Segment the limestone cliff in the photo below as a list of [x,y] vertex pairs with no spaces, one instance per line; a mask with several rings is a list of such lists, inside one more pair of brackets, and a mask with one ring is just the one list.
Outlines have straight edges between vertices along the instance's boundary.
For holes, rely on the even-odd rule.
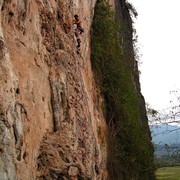
[[138,62],[135,56],[136,52],[134,48],[133,35],[133,28],[130,13],[136,16],[137,13],[131,4],[126,1],[120,0],[115,1],[115,12],[111,9],[106,1],[102,0],[98,0],[96,4],[94,19],[92,25],[93,29],[92,34],[92,55],[91,57],[95,79],[97,84],[100,88],[104,98],[104,105],[106,121],[108,125],[108,156],[107,163],[109,179],[117,180],[118,179],[125,179],[150,180],[154,179],[153,147],[151,141],[150,133],[146,113],[144,99],[140,91],[139,75],[138,66]]
[[[96,0],[87,1],[73,0],[0,0],[0,18],[1,22],[0,29],[0,135],[0,180],[7,180],[64,179],[108,179],[107,167],[107,149],[108,144],[107,139],[108,130],[103,110],[104,100],[100,90],[96,85],[91,67],[91,62],[90,31],[93,19]],[[77,55],[76,48],[76,41],[74,35],[74,29],[72,21],[74,14],[78,14],[83,22],[83,27],[85,31],[82,35],[81,53]]]

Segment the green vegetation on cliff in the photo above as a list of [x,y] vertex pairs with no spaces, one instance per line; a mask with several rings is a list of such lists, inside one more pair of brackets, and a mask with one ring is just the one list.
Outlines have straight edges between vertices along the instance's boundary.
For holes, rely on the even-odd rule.
[[104,108],[106,115],[108,125],[110,130],[109,135],[109,149],[108,168],[111,179],[142,179],[153,179],[154,170],[153,159],[153,150],[148,133],[143,128],[143,123],[140,118],[141,114],[139,98],[134,80],[134,59],[131,58],[133,53],[130,47],[128,51],[129,40],[125,33],[128,27],[124,21],[116,17],[115,12],[112,11],[108,3],[104,0],[98,0],[96,6],[94,19],[92,27],[92,65],[96,78],[96,82],[103,92],[106,103]]

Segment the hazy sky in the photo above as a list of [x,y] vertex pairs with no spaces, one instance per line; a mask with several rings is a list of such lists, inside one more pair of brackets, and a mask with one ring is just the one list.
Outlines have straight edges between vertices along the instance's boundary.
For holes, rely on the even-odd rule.
[[154,108],[158,110],[164,109],[170,106],[170,101],[172,97],[169,92],[172,90],[180,89],[180,9],[180,0],[127,0],[135,7],[139,14],[135,24],[139,38],[140,47],[142,55],[141,59],[142,63],[139,68],[141,72],[141,89],[146,101]]

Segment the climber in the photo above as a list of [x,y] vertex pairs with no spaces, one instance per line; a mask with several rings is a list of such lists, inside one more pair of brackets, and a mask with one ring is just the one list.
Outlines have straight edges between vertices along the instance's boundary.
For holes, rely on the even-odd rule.
[[84,30],[81,26],[82,22],[80,20],[78,15],[74,15],[73,24],[76,24],[75,34],[77,41],[78,44],[77,47],[80,48],[80,42],[81,44],[80,36],[78,36],[84,32]]

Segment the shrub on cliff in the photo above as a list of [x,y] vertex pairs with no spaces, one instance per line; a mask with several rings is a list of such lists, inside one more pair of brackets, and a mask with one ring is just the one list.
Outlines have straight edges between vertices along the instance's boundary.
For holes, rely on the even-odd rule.
[[125,49],[127,43],[124,34],[127,27],[123,21],[117,19],[109,4],[104,0],[98,0],[95,9],[95,15],[92,27],[92,66],[96,77],[96,81],[103,93],[106,103],[105,109],[107,122],[110,130],[109,135],[109,146],[112,148],[109,151],[109,155],[108,168],[111,179],[132,179],[130,178],[139,179],[145,179],[152,178],[154,169],[153,162],[153,152],[149,137],[148,137],[144,131],[139,116],[140,118],[139,102],[135,88],[133,78],[133,69],[131,65],[131,59],[132,52]]

